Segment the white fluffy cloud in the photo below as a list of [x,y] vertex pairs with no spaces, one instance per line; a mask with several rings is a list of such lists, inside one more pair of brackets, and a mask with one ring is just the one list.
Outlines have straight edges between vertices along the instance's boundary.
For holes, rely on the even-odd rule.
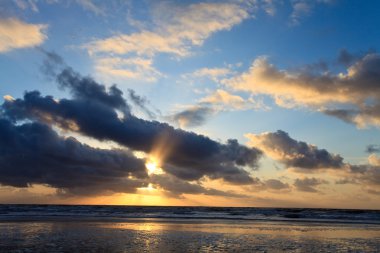
[[368,160],[369,164],[375,166],[380,166],[380,158],[375,154],[371,154],[370,156],[369,154]]
[[205,97],[200,99],[195,105],[185,106],[185,109],[182,110],[169,117],[173,121],[177,123],[181,127],[189,127],[198,126],[203,124],[212,116],[221,112],[226,111],[246,110],[255,109],[262,109],[266,110],[268,109],[261,100],[255,100],[252,98],[245,99],[240,96],[232,94],[226,91],[221,89],[217,89],[217,90]]
[[251,98],[245,99],[240,96],[232,94],[226,91],[221,89],[217,89],[217,90],[208,96],[205,97],[199,100],[201,104],[207,104],[212,106],[220,111],[225,110],[238,110],[259,109],[269,109],[259,100],[255,100]]
[[106,12],[98,5],[92,2],[92,0],[76,0],[76,3],[83,7],[84,9],[94,13],[97,15],[101,15],[102,16],[106,15]]
[[142,31],[130,34],[119,34],[108,38],[96,40],[90,43],[86,46],[90,53],[111,53],[120,54],[135,53],[139,55],[151,56],[158,53],[168,53],[180,56],[188,55],[189,51],[192,46],[198,46],[213,33],[224,30],[229,30],[235,25],[240,23],[245,19],[249,17],[249,12],[242,5],[231,3],[198,3],[183,7],[177,7],[166,5],[157,7],[161,12],[164,7],[168,15],[160,15],[154,21],[155,25],[155,29]]
[[149,82],[153,82],[163,75],[157,70],[152,66],[153,62],[152,59],[136,57],[134,58],[110,57],[99,58],[95,63],[95,67],[96,71],[108,75],[124,78],[133,79],[137,79]]
[[[122,33],[106,38],[96,39],[84,46],[90,54],[94,57],[95,61],[102,61],[102,57],[108,58],[117,56],[117,57],[126,59],[135,58],[141,58],[153,60],[157,54],[168,54],[178,58],[190,55],[193,47],[199,46],[214,33],[221,31],[230,29],[244,20],[250,17],[250,9],[249,5],[237,2],[223,3],[196,3],[185,6],[180,5],[176,6],[164,2],[154,5],[152,11],[152,22],[151,29],[143,29],[137,32],[128,34]],[[157,70],[152,70],[152,63],[150,68],[141,76],[151,80],[157,78]],[[113,64],[113,69],[123,69],[127,72],[134,72],[129,66]],[[120,74],[120,71],[109,71],[109,69],[99,68],[105,74]],[[210,72],[209,74],[213,76],[218,73]],[[127,78],[131,75],[125,75]]]
[[32,47],[40,45],[44,42],[47,38],[46,32],[47,26],[46,24],[29,24],[15,18],[10,18],[6,19],[0,19],[0,53],[7,52],[15,49]]
[[208,78],[214,81],[215,82],[219,82],[220,78],[226,77],[228,75],[232,73],[232,70],[229,68],[202,68],[193,72],[193,73],[189,75],[196,78]]
[[305,106],[312,109],[317,110],[355,124],[360,127],[364,127],[368,125],[380,126],[380,104],[377,102],[380,98],[380,55],[376,53],[369,53],[361,57],[354,62],[344,71],[335,74],[328,70],[324,70],[314,69],[294,71],[282,70],[269,63],[266,57],[260,57],[255,60],[249,70],[234,77],[222,81],[227,87],[237,90],[249,92],[253,95],[267,95],[272,97],[278,106],[290,108],[297,106]]
[[330,4],[335,0],[291,0],[292,10],[292,12],[290,16],[290,20],[292,25],[298,25],[303,17],[308,16],[316,6],[316,5],[321,4]]

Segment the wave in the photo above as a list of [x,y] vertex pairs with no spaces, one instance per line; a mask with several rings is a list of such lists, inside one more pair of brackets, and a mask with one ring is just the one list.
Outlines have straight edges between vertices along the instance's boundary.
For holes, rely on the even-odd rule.
[[356,223],[361,223],[380,224],[380,211],[376,210],[329,209],[299,208],[264,208],[242,207],[197,207],[131,206],[71,205],[0,205],[0,220],[4,220],[47,219],[60,219],[58,218],[73,219],[125,219],[140,218],[145,219],[149,218],[170,219],[205,219],[214,220],[218,219],[227,220],[268,221],[291,221],[314,222]]

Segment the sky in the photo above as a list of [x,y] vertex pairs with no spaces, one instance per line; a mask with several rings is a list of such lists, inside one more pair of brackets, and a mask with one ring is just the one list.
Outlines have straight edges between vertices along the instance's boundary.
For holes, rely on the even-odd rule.
[[380,42],[380,2],[351,0],[278,0],[174,1],[16,0],[0,1],[0,203],[99,204],[134,205],[164,205],[351,208],[380,209],[380,56],[378,49]]

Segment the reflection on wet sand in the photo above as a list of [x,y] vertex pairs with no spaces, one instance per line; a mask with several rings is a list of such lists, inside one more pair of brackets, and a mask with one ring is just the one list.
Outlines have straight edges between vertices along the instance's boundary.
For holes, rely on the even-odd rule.
[[0,223],[0,252],[223,252],[227,251],[248,252],[256,251],[271,252],[345,252],[350,251],[359,252],[380,252],[380,225],[306,223],[274,222],[259,222],[208,220],[194,221],[190,220],[140,219],[123,222],[57,221],[20,222],[6,222]]
[[99,225],[105,228],[122,229],[149,231],[163,231],[167,230],[174,231],[185,231],[211,233],[236,234],[262,234],[284,236],[302,236],[328,238],[373,238],[380,237],[380,225],[347,224],[336,224],[332,225],[321,223],[296,223],[296,224],[289,222],[263,222],[241,221],[223,221],[223,223],[204,220],[203,222],[182,220],[172,221],[168,222],[164,219],[154,219],[154,221],[147,219],[142,220],[136,220],[133,222],[111,223],[104,223]]

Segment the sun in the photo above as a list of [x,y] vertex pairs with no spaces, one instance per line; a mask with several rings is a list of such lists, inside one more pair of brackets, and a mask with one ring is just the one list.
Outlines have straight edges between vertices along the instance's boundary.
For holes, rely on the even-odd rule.
[[163,172],[161,168],[159,168],[159,164],[153,159],[149,159],[146,163],[145,165],[147,169],[149,175],[156,174],[163,174]]
[[154,173],[157,169],[157,164],[151,161],[148,161],[145,165],[148,171],[148,174],[154,174]]

